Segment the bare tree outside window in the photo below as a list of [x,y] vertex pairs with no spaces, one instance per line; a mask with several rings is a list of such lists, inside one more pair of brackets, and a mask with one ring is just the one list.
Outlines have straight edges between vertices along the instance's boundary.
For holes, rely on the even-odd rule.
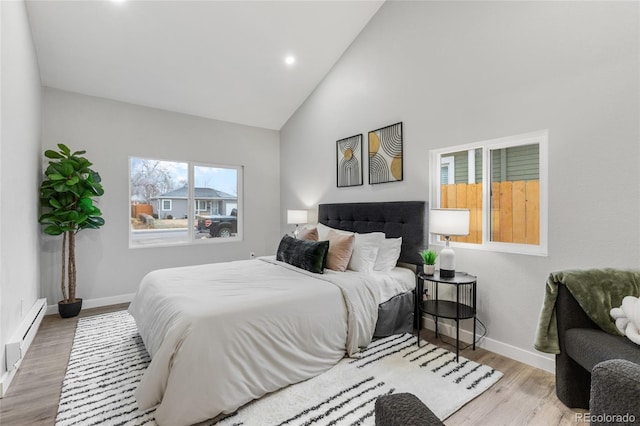
[[139,202],[150,203],[152,198],[175,189],[179,185],[178,181],[174,180],[176,177],[172,176],[171,169],[167,163],[169,162],[154,160],[136,158],[132,158],[131,163],[131,195],[136,198]]

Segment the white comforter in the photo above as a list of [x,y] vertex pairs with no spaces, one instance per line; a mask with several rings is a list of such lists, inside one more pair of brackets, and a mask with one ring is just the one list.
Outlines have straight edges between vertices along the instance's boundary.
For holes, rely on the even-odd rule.
[[141,336],[152,359],[135,395],[141,409],[157,406],[155,417],[159,425],[187,425],[211,418],[221,413],[230,413],[246,403],[285,386],[307,379],[327,370],[341,359],[346,351],[351,356],[370,342],[377,319],[377,306],[383,301],[385,281],[389,285],[390,276],[328,272],[322,275],[309,273],[272,259],[261,259],[160,270],[149,273],[143,280],[129,310],[135,319]]

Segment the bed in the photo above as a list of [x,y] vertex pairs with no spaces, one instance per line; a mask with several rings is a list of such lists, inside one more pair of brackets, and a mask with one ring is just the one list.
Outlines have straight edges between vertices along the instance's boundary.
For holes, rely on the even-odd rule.
[[[422,268],[423,261],[418,252],[427,246],[426,233],[427,228],[425,212],[426,203],[422,201],[400,201],[396,202],[346,203],[320,204],[318,208],[318,222],[333,228],[359,233],[382,232],[389,238],[402,237],[402,247],[398,262],[407,266]],[[379,306],[377,323],[374,336],[381,337],[407,332],[417,329],[417,322],[420,316],[414,304],[414,293],[410,291],[398,295]]]
[[[227,413],[231,413],[248,402],[286,386],[315,376],[329,369],[346,355],[357,356],[358,349],[367,345],[374,336],[383,336],[412,330],[414,316],[413,295],[415,284],[415,270],[398,267],[382,273],[336,272],[327,270],[322,274],[312,273],[271,257],[259,259],[158,270],[145,276],[129,308],[152,360],[135,394],[141,409],[156,407],[155,416],[159,425],[189,425]],[[402,248],[397,262],[412,265],[422,264],[417,252],[424,244],[424,202],[323,204],[318,207],[318,222],[332,228],[364,234],[381,231],[389,238],[402,237]]]

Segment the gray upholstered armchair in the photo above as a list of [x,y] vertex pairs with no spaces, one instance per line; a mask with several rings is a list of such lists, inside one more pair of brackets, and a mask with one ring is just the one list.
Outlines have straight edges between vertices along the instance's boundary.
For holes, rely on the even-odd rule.
[[640,424],[640,366],[629,361],[618,359],[601,362],[594,367],[591,374],[591,385],[590,408],[591,425],[632,424]]
[[598,413],[617,414],[635,413],[636,421],[640,422],[640,347],[623,336],[618,336],[604,332],[589,318],[569,291],[564,285],[559,285],[555,309],[556,313],[560,353],[556,355],[556,392],[559,399],[567,406],[573,408],[589,408],[592,416]]

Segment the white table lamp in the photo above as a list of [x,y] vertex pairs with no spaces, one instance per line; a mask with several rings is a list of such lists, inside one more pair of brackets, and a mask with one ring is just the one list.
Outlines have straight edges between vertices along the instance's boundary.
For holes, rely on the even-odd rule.
[[298,239],[299,230],[298,228],[299,224],[304,224],[308,223],[308,210],[287,210],[287,224],[295,224],[296,228],[294,229],[293,234],[294,238]]
[[464,236],[469,234],[470,211],[467,209],[431,209],[429,215],[429,233],[438,234],[445,237],[445,248],[441,250],[439,254],[440,264],[440,277],[445,278],[453,278],[455,275],[455,253],[450,247],[450,236]]

